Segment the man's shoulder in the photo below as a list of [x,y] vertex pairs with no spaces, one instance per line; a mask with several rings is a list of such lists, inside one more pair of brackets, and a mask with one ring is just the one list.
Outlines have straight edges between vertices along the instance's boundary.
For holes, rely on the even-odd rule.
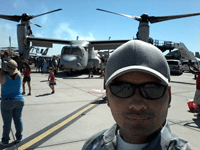
[[161,146],[165,146],[169,148],[167,149],[176,150],[178,149],[183,150],[197,150],[197,149],[193,147],[184,139],[171,132],[170,126],[169,125],[167,121],[166,123],[163,131],[161,131],[162,141],[163,145]]
[[172,133],[172,136],[173,138],[170,143],[171,143],[170,146],[171,147],[178,148],[182,150],[200,150],[196,148],[189,144],[188,141],[187,141],[184,139],[180,137],[175,134]]
[[105,129],[93,135],[89,138],[87,139],[82,148],[82,150],[88,150],[89,148],[89,147],[93,146],[93,143],[99,140],[100,140],[100,139],[107,130],[108,129]]
[[[112,150],[114,145],[117,143],[114,142],[116,131],[117,129],[118,131],[118,127],[117,124],[114,124],[114,125],[107,129],[105,129],[95,134],[88,139],[86,141],[82,149],[83,150],[90,150],[97,149],[95,150],[100,149],[98,150],[103,149],[103,148],[106,144],[107,149]],[[108,144],[109,143],[111,144]]]

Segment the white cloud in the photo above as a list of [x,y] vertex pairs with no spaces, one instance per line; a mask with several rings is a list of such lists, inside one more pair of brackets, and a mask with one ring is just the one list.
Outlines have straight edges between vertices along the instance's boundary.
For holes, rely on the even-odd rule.
[[[94,40],[94,37],[92,33],[90,32],[89,31],[88,35],[84,36],[82,35],[78,32],[71,28],[70,29],[70,24],[66,23],[61,23],[60,25],[59,23],[57,30],[56,28],[54,32],[55,36],[52,36],[58,39],[63,39],[67,40],[68,39],[72,40],[76,40],[77,36],[79,36],[79,40]],[[64,45],[56,44],[54,44],[52,49],[51,47],[49,50],[49,53],[47,54],[60,54],[61,52],[61,50]]]
[[79,33],[73,29],[71,29],[69,24],[67,23],[60,23],[58,27],[54,32],[56,38],[67,39],[71,39],[75,40],[77,37],[78,36],[79,36],[79,40],[94,40],[94,37],[92,33],[91,32],[87,33],[90,35],[86,36],[83,36]]
[[81,40],[94,40],[93,34],[90,32],[89,31],[89,36],[82,36],[78,38]]
[[21,7],[26,7],[27,5],[26,1],[24,0],[14,0],[13,4],[12,2],[14,8]]

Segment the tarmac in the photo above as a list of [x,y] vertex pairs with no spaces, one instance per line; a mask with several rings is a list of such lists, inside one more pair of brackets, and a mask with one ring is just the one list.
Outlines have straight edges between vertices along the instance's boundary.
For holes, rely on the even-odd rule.
[[[12,131],[10,134],[10,144],[6,147],[0,146],[0,149],[14,150],[15,149],[22,150],[26,149],[29,150],[33,149],[52,150],[80,150],[87,138],[99,131],[108,128],[115,123],[108,106],[106,102],[103,98],[105,96],[105,92],[103,88],[103,78],[98,77],[101,75],[96,75],[92,78],[88,78],[88,74],[76,74],[72,76],[68,76],[64,73],[60,72],[56,78],[58,83],[55,87],[55,93],[51,95],[51,90],[48,85],[48,73],[37,73],[33,70],[31,77],[32,96],[24,95],[25,104],[23,111],[23,140],[16,145],[14,136],[15,132],[14,124],[12,122]],[[200,118],[194,117],[194,112],[190,112],[188,107],[187,102],[193,100],[196,87],[196,80],[194,80],[194,75],[187,73],[183,73],[183,75],[171,75],[172,98],[171,105],[169,109],[167,118],[171,128],[172,132],[186,140],[192,145],[200,149]],[[2,119],[0,116],[0,135],[2,135],[2,128],[3,124]],[[26,93],[28,93],[28,87],[26,84]]]

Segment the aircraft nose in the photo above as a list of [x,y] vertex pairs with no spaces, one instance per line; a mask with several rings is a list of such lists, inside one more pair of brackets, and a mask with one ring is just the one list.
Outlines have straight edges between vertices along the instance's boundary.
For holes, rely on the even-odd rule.
[[62,58],[66,63],[77,63],[77,58],[75,56],[63,55]]

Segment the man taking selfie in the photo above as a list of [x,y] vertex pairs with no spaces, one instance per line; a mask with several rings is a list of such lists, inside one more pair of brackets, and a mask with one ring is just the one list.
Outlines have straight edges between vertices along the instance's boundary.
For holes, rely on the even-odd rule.
[[94,135],[87,140],[81,150],[188,150],[192,149],[188,142],[172,133],[171,132],[168,122],[166,119],[171,100],[170,72],[169,67],[165,58],[161,51],[157,47],[145,42],[137,40],[132,40],[120,46],[113,52],[109,58],[106,66],[105,75],[107,101],[116,124],[109,128]]

